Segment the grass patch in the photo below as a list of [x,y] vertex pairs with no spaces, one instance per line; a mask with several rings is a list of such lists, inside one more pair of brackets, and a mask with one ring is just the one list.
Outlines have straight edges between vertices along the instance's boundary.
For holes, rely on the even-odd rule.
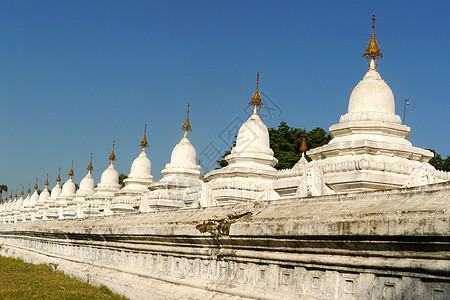
[[70,277],[61,272],[52,270],[52,267],[43,264],[37,265],[26,263],[20,260],[0,256],[0,299],[128,299],[113,293],[106,286],[94,287],[86,283]]

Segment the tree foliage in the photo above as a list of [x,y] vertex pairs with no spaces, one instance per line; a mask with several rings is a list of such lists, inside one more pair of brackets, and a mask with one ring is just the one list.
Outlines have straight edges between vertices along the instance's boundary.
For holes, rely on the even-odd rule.
[[122,186],[124,186],[124,182],[123,184],[124,179],[128,178],[128,176],[122,173],[122,174],[119,175],[119,184]]
[[[297,163],[300,158],[300,151],[299,149],[303,139],[303,130],[300,128],[294,128],[289,126],[284,121],[279,124],[277,128],[269,128],[270,147],[274,151],[274,155],[278,160],[278,164],[274,166],[277,170],[291,168]],[[305,139],[309,150],[310,149],[327,144],[331,140],[331,136],[323,129],[318,127],[306,133]],[[447,156],[444,160],[434,149],[428,149],[434,153],[434,157],[428,162],[438,170],[450,171],[450,156]],[[217,160],[218,165],[222,168],[229,164],[224,158],[232,152],[228,150],[221,156],[222,160]],[[311,160],[307,157],[308,160]]]
[[[299,128],[295,128],[288,126],[286,122],[281,122],[277,128],[269,128],[270,147],[274,152],[274,156],[279,160],[275,168],[278,169],[292,168],[297,163],[300,158],[300,151],[299,149],[303,139],[303,130]],[[331,139],[330,135],[322,128],[318,127],[306,133],[305,139],[308,149],[314,148],[328,143]],[[226,156],[232,152],[228,149],[221,157],[222,159],[217,161],[220,167],[224,167],[228,164],[225,159]]]
[[433,166],[438,170],[441,170],[449,172],[450,170],[450,156],[446,155],[448,156],[444,159],[442,159],[441,155],[436,152],[436,151],[432,149],[427,149],[433,152],[434,156],[434,157],[430,159],[429,163]]
[[2,199],[3,192],[7,193],[8,192],[8,188],[7,185],[0,185],[0,199]]

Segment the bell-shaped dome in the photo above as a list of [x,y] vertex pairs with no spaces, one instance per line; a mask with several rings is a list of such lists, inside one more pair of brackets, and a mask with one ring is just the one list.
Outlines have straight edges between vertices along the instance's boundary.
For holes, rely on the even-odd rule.
[[12,199],[10,199],[8,206],[8,211],[11,211],[15,206],[16,201],[17,203],[17,199],[15,196],[14,200]]
[[35,206],[39,199],[39,196],[36,189],[30,198],[30,206],[33,207]]
[[102,174],[100,183],[103,185],[118,185],[119,183],[119,175],[117,171],[114,166],[112,160],[108,167]]
[[26,198],[24,199],[23,200],[22,208],[27,207],[27,208],[30,207],[30,190],[28,190],[28,194]]
[[50,196],[50,192],[49,194],[48,188],[49,187],[45,186],[44,190],[40,193],[38,202],[45,202]]
[[94,180],[92,177],[90,170],[85,177],[81,180],[79,188],[81,190],[93,190],[95,185]]
[[152,173],[152,166],[144,148],[143,148],[139,156],[133,161],[130,172],[129,177],[132,178],[152,179],[153,178]]
[[270,147],[268,129],[255,111],[245,123],[240,128],[237,136],[236,143],[235,147],[232,149],[232,153],[260,153],[264,154],[273,155],[273,152]]
[[14,204],[13,208],[18,209],[19,209],[23,206],[24,200],[22,196],[16,201],[15,202],[15,206]]
[[75,194],[76,188],[74,183],[72,179],[73,178],[68,178],[70,179],[66,182],[64,184],[62,188],[61,194],[59,195],[64,196],[70,196]]
[[61,193],[62,190],[60,185],[59,181],[58,181],[51,191],[51,197],[54,198],[58,197]]
[[184,136],[181,140],[174,148],[171,155],[171,164],[194,165],[196,165],[197,160],[196,151],[195,149],[187,137],[187,136],[186,132]]
[[[365,112],[378,112],[395,115],[395,105],[394,96],[390,88],[381,77],[379,73],[375,70],[375,66],[371,66],[371,67],[364,77],[353,90],[350,97],[348,108],[348,113]],[[376,64],[372,59],[371,64]]]

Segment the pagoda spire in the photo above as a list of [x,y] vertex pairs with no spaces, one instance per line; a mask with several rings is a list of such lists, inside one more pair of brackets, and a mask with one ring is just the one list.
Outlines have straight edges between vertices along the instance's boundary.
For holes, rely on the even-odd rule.
[[140,145],[142,148],[142,150],[146,150],[144,149],[148,147],[148,143],[146,138],[146,134],[147,124],[145,124],[144,135],[142,140],[140,144]]
[[304,157],[306,152],[307,152],[308,149],[307,146],[305,138],[306,136],[306,131],[304,127],[303,134],[303,139],[299,149],[302,154],[302,157]]
[[87,168],[87,169],[89,172],[90,174],[93,170],[92,161],[92,155],[93,155],[91,152],[90,161],[90,162]]
[[113,140],[112,151],[109,157],[110,163],[112,164],[115,159],[116,161],[116,158],[114,150],[115,144],[115,140]]
[[366,51],[363,55],[363,58],[366,57],[371,70],[375,70],[376,69],[377,61],[378,58],[382,59],[383,56],[381,52],[377,42],[375,38],[375,33],[374,29],[375,27],[374,25],[376,20],[375,18],[375,14],[373,14],[372,19],[372,36],[366,49]]
[[72,163],[71,170],[70,169],[68,176],[69,174],[70,178],[73,178],[74,174],[73,167],[74,162],[72,159]]
[[255,93],[253,95],[249,104],[250,105],[254,107],[254,113],[256,113],[261,109],[263,105],[259,91],[259,78],[261,77],[259,73],[260,72],[257,72],[257,76],[256,87]]
[[61,182],[61,179],[60,174],[61,168],[59,168],[58,175],[56,180],[57,182]]
[[191,108],[190,103],[188,103],[187,110],[187,116],[185,121],[183,125],[182,124],[182,129],[185,133],[185,136],[189,135],[188,134],[188,132],[192,131],[192,128],[190,124],[189,118],[190,108]]

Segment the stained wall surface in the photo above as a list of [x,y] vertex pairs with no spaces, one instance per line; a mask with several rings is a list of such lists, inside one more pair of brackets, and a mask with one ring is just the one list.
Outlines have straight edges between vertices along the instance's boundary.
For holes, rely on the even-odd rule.
[[135,299],[227,299],[251,298],[266,299],[450,299],[450,183],[446,182],[427,186],[380,191],[267,201],[198,209],[186,209],[87,219],[43,221],[0,225],[0,255],[16,257],[36,263],[47,263],[62,271],[94,284],[105,284],[113,290]]

